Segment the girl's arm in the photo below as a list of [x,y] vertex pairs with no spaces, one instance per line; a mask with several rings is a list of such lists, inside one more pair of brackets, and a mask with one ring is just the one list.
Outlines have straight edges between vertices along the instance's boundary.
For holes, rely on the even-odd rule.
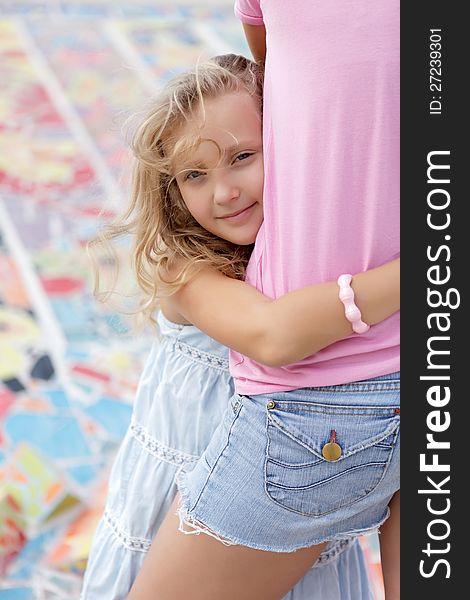
[[[352,334],[351,324],[345,317],[344,306],[338,297],[339,289],[336,282],[315,284],[289,293],[275,300],[269,299],[247,283],[229,278],[212,268],[204,268],[171,297],[174,308],[188,321],[221,343],[262,364],[270,366],[281,366],[299,361],[329,345]],[[379,267],[354,275],[351,285],[355,293],[355,301],[362,314],[362,320],[371,325],[377,324],[398,310],[400,306],[400,258]]]

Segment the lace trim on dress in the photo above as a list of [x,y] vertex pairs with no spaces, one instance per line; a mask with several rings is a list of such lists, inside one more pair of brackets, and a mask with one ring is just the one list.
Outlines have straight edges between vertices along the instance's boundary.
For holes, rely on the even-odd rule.
[[351,538],[347,538],[333,542],[328,548],[322,551],[317,560],[315,566],[320,565],[327,564],[333,560],[341,553],[350,547],[352,543],[356,541],[356,538],[349,537]]
[[170,463],[179,467],[194,463],[200,458],[198,456],[187,454],[164,444],[152,437],[146,429],[141,425],[135,422],[131,422],[130,429],[133,436],[144,448],[149,453],[163,461]]
[[175,349],[191,359],[206,366],[209,366],[219,370],[225,371],[229,371],[229,363],[228,359],[200,350],[188,344],[176,340],[175,345]]
[[131,536],[125,533],[119,525],[118,519],[111,514],[108,510],[104,511],[103,518],[107,525],[111,530],[113,534],[119,541],[119,542],[129,550],[143,552],[148,552],[151,545],[151,540]]

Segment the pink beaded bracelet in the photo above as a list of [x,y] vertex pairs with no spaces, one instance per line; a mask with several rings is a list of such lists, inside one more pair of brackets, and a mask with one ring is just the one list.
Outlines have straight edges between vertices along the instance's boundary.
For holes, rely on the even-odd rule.
[[350,285],[352,278],[352,274],[343,274],[338,277],[337,282],[339,288],[339,299],[343,302],[345,309],[345,315],[347,320],[351,323],[353,331],[358,334],[366,333],[371,327],[361,320],[361,313],[354,301],[354,292]]

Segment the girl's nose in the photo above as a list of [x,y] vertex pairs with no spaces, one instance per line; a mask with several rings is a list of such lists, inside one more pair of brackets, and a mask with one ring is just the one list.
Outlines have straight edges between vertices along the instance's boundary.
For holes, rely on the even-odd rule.
[[239,198],[240,194],[240,190],[238,186],[228,177],[226,175],[220,174],[220,176],[216,179],[214,189],[214,202],[217,204],[225,204],[230,202],[235,199]]

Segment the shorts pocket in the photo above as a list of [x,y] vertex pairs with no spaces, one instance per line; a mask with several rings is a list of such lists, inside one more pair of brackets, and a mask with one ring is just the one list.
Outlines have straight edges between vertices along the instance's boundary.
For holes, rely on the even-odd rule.
[[[392,457],[399,428],[399,409],[394,406],[383,407],[334,405],[300,402],[269,402],[267,413],[267,444],[265,466],[265,490],[272,500],[283,507],[303,515],[318,517],[348,506],[364,498],[374,490],[383,478]],[[341,456],[336,460],[326,460],[322,454],[323,446],[335,438],[341,449]]]

